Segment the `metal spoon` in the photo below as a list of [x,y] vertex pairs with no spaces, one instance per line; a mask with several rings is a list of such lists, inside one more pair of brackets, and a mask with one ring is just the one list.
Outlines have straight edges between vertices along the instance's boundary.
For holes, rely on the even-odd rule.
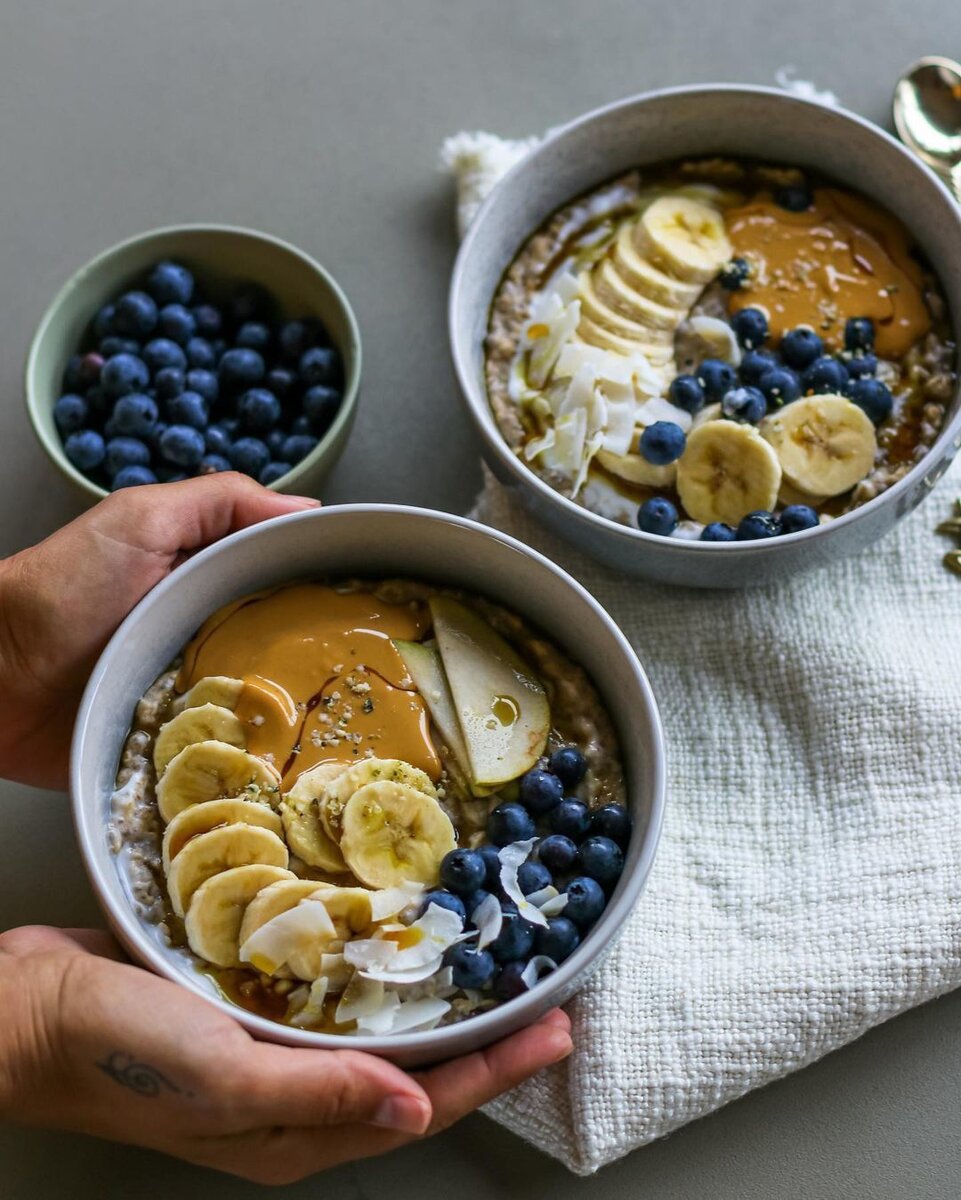
[[961,64],[951,59],[938,56],[928,56],[920,59],[907,68],[896,85],[893,102],[894,121],[899,136],[904,143],[947,181],[961,203]]

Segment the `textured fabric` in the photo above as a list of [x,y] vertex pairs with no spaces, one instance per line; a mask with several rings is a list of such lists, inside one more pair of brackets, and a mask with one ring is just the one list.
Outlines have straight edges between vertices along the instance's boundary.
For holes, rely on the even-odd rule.
[[[573,551],[534,524],[490,477],[472,515],[540,549],[584,583],[622,626],[649,674],[662,712],[669,749],[669,788],[665,830],[648,888],[612,956],[570,1006],[576,1048],[568,1062],[537,1077],[488,1108],[490,1115],[583,1175],[751,1090],[804,1066],[900,1012],[961,984],[961,751],[961,583],[939,561],[950,543],[932,531],[961,489],[961,462],[926,503],[871,552],[764,590],[713,593],[682,590],[620,578]],[[463,207],[464,220],[496,173],[488,161],[472,162]],[[460,140],[460,151],[484,155],[484,145]],[[501,160],[524,152],[514,143]]]

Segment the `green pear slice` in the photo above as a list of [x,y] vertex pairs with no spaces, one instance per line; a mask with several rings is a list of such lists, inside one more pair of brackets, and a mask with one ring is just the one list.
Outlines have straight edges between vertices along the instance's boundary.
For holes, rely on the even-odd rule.
[[429,602],[438,648],[475,783],[482,787],[497,787],[518,777],[535,765],[545,749],[551,722],[550,708],[543,685],[519,656],[479,615],[451,597],[433,596]]
[[448,682],[436,644],[395,640],[395,645],[418,691],[423,698],[441,735],[450,748],[465,774],[471,775],[470,762]]

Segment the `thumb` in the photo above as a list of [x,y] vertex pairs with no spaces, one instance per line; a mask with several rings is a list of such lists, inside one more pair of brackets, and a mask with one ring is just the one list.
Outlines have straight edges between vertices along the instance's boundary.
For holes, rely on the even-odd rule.
[[247,1097],[257,1124],[315,1126],[364,1123],[411,1134],[421,1134],[429,1127],[433,1108],[424,1089],[401,1069],[378,1057],[353,1050],[317,1051],[254,1043],[248,1066],[253,1076],[253,1085],[248,1087]]

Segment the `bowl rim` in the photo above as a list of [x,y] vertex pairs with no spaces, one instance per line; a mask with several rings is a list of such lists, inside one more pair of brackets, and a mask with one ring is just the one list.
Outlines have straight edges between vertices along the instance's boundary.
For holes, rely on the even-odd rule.
[[[448,294],[448,333],[451,357],[460,392],[482,441],[517,484],[530,487],[546,503],[558,506],[565,516],[596,536],[615,537],[626,546],[637,543],[670,553],[726,554],[741,557],[759,555],[789,544],[825,538],[874,514],[881,502],[890,503],[915,486],[932,468],[931,458],[953,441],[961,441],[961,406],[945,423],[924,456],[897,482],[857,508],[816,527],[768,539],[727,542],[712,542],[652,534],[610,519],[579,504],[549,486],[511,451],[492,413],[484,379],[475,380],[468,361],[467,339],[458,336],[458,313],[471,307],[465,298],[464,276],[481,228],[502,184],[537,168],[539,159],[574,131],[621,110],[676,96],[710,97],[720,93],[762,96],[796,108],[830,113],[870,134],[899,154],[910,169],[920,173],[949,203],[961,238],[961,209],[937,175],[902,143],[877,124],[841,106],[830,106],[771,86],[719,82],[656,88],[594,108],[553,129],[498,180],[478,209],[457,251]],[[952,314],[953,329],[961,331],[961,312]],[[961,376],[954,391],[961,395]],[[932,482],[940,478],[945,463]],[[489,310],[493,294],[486,301]]]
[[66,298],[92,275],[128,248],[174,234],[212,233],[237,235],[262,242],[299,259],[321,279],[343,315],[348,331],[342,351],[345,369],[342,400],[334,421],[311,452],[282,477],[267,486],[272,490],[285,489],[310,470],[337,440],[352,420],[358,397],[363,355],[360,331],[356,316],[344,290],[330,271],[308,253],[285,239],[257,229],[227,223],[187,222],[156,227],[127,237],[103,249],[69,275],[43,311],[30,341],[23,370],[25,402],[30,422],[36,436],[54,464],[86,493],[99,501],[112,493],[92,482],[69,461],[58,438],[49,436],[39,417],[41,401],[33,384],[42,341]]
[[300,1029],[261,1018],[196,983],[144,930],[131,901],[120,893],[105,879],[100,871],[93,846],[94,828],[103,836],[101,824],[84,820],[81,761],[86,757],[85,732],[101,684],[118,640],[139,622],[145,610],[164,604],[169,593],[188,584],[191,573],[202,569],[226,547],[265,533],[279,524],[336,520],[347,513],[379,517],[395,514],[467,530],[472,535],[496,541],[530,559],[572,591],[613,639],[633,676],[642,697],[651,735],[651,769],[653,778],[649,821],[642,837],[638,859],[630,874],[622,876],[620,889],[574,953],[549,976],[551,990],[559,994],[614,943],[646,888],[660,839],[666,802],[667,756],[663,725],[653,689],[641,662],[622,630],[588,589],[544,555],[504,532],[464,517],[415,506],[374,503],[350,503],[290,514],[243,529],[200,551],[149,592],[126,617],[103,650],[84,688],[71,740],[69,780],[72,820],[87,876],[98,901],[117,937],[135,960],[148,963],[155,973],[195,992],[265,1040],[306,1047],[357,1050],[386,1055],[420,1051],[438,1060],[456,1052],[466,1024],[480,1036],[490,1026],[495,1031],[509,1009],[513,1029],[529,1024],[544,1008],[544,991],[535,987],[521,996],[463,1021],[431,1030],[390,1036],[347,1036]]

